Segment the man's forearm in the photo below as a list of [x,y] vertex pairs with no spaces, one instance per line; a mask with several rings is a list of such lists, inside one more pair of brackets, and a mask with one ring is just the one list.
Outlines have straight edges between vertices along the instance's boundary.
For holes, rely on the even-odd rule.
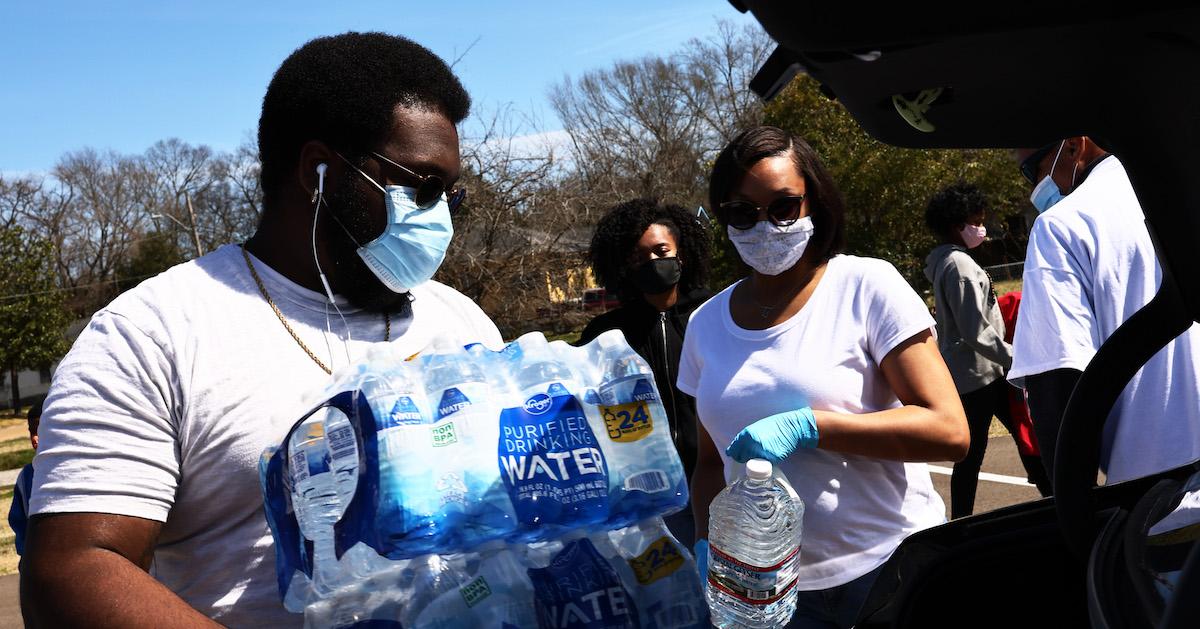
[[21,606],[26,625],[32,627],[209,627],[218,626],[186,603],[148,573],[161,526],[160,522],[136,517],[97,513],[36,514],[30,521],[21,573]]
[[24,564],[21,576],[21,609],[28,627],[214,627],[218,625],[191,607],[146,572],[117,553],[103,549],[96,548],[60,557],[39,553]]
[[1063,415],[1070,397],[1081,374],[1077,369],[1057,369],[1052,371],[1025,377],[1025,384],[1031,417],[1042,458],[1050,479],[1053,480],[1054,468],[1054,456]]

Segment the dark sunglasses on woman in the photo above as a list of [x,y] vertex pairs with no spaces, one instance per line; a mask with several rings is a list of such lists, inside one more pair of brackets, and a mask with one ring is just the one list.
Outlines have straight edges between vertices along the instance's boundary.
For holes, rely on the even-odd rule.
[[765,208],[746,201],[730,201],[721,204],[718,209],[718,216],[725,224],[740,230],[747,230],[753,227],[758,222],[760,213],[765,209],[767,217],[774,225],[782,227],[792,225],[799,219],[805,195],[779,197],[772,200]]

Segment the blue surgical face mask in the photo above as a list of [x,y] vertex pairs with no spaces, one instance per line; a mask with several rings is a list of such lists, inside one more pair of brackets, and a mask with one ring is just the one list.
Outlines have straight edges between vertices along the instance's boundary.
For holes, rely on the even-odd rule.
[[1045,212],[1064,197],[1055,182],[1047,174],[1038,184],[1034,189],[1029,199],[1039,213]]
[[1048,174],[1042,178],[1031,193],[1030,200],[1039,213],[1043,213],[1062,199],[1064,196],[1057,185],[1050,176],[1053,172],[1065,144],[1065,139],[1060,145]]
[[406,292],[432,278],[443,261],[453,234],[453,229],[448,203],[444,194],[433,206],[423,210],[415,203],[416,188],[402,186],[381,186],[370,177],[351,164],[366,179],[383,192],[389,221],[380,236],[365,245],[360,244],[357,253],[380,281],[391,290],[398,293]]

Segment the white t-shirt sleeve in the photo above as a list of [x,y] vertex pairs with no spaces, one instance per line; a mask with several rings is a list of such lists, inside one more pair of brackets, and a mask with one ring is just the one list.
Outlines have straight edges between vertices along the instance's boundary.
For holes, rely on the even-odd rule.
[[1024,268],[1021,307],[1014,336],[1014,361],[1007,378],[1019,384],[1024,377],[1062,368],[1084,370],[1100,346],[1101,339],[1088,288],[1090,284],[1087,271],[1080,263],[1079,256],[1071,247],[1073,240],[1066,226],[1048,214],[1038,218],[1031,235]]
[[676,384],[679,390],[688,395],[695,397],[699,386],[700,374],[703,368],[703,358],[699,350],[700,337],[707,331],[694,324],[698,310],[692,313],[688,326],[689,334],[685,334],[683,347],[681,351],[677,380]]
[[102,310],[92,320],[57,369],[40,428],[31,513],[96,512],[132,516],[165,522],[173,503],[180,478],[180,459],[172,410],[176,378],[161,345],[122,315]]
[[926,330],[933,332],[935,323],[926,305],[892,264],[882,261],[874,261],[876,267],[862,277],[867,284],[865,294],[868,300],[866,317],[868,349],[876,364],[880,364],[887,354],[905,341]]

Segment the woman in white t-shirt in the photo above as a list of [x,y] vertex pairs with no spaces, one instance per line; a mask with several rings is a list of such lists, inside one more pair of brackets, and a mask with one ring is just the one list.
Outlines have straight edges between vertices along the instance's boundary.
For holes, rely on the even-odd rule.
[[805,503],[804,532],[796,586],[801,595],[791,626],[847,627],[852,625],[879,569],[907,534],[944,522],[945,508],[922,461],[960,459],[967,453],[969,433],[962,407],[930,329],[935,325],[924,304],[895,269],[886,261],[837,254],[845,239],[841,196],[819,159],[803,140],[775,127],[759,127],[740,134],[717,156],[710,183],[710,201],[740,256],[754,271],[704,304],[692,315],[680,362],[679,389],[695,397],[700,421],[698,462],[691,481],[699,560],[707,561],[708,506],[727,481],[741,475],[741,463],[751,458],[768,458],[785,473]]

